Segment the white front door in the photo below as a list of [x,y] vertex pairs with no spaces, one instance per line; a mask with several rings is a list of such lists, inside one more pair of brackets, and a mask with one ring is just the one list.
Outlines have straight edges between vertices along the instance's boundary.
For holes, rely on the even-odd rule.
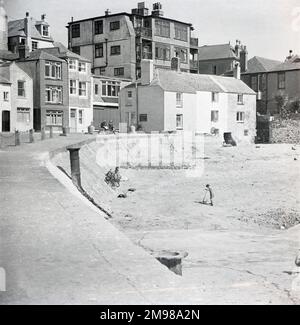
[[77,113],[76,109],[71,109],[70,116],[70,126],[71,130],[69,130],[73,133],[76,133],[77,131]]

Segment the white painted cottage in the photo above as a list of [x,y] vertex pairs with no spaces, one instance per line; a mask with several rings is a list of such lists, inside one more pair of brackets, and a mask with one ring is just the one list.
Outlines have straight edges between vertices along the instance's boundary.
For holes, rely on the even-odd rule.
[[121,90],[120,94],[121,122],[129,125],[140,126],[144,132],[163,132],[184,130],[223,136],[224,133],[231,132],[235,140],[239,142],[253,142],[256,135],[256,93],[238,78],[193,74],[169,70],[158,69],[154,70],[152,60],[143,60],[142,65],[142,78],[139,82],[131,84]]

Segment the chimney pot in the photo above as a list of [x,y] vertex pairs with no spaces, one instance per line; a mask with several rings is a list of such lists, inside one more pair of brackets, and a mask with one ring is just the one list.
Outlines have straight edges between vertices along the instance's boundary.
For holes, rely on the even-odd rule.
[[26,12],[26,17],[29,17],[29,12]]

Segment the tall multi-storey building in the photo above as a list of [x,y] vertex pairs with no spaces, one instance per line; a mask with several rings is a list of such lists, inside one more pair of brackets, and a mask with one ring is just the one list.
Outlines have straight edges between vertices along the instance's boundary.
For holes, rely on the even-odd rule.
[[119,77],[134,80],[141,77],[141,59],[153,59],[155,67],[162,68],[171,69],[171,59],[174,57],[179,57],[181,62],[180,67],[182,71],[198,73],[198,39],[190,37],[193,29],[192,24],[179,21],[165,17],[160,3],[154,3],[152,13],[145,6],[143,1],[130,13],[124,12],[113,14],[106,10],[105,15],[76,21],[72,20],[68,25],[69,45],[69,49],[89,59],[92,63],[93,72],[98,75],[104,75],[110,77]]

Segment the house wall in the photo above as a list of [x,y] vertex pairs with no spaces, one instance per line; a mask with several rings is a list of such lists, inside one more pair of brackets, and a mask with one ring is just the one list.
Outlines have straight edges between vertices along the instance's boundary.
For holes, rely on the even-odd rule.
[[177,131],[176,120],[176,115],[183,115],[183,130],[195,130],[195,120],[197,104],[196,103],[196,95],[194,94],[183,93],[183,103],[182,107],[176,107],[176,92],[165,92],[164,101],[164,111],[165,115],[164,122],[164,128],[162,131]]
[[278,107],[275,98],[278,93],[282,92],[288,95],[290,99],[297,97],[299,98],[300,94],[300,70],[294,70],[290,71],[286,71],[285,74],[286,81],[286,85],[285,89],[280,90],[279,88],[278,90],[278,73],[276,72],[268,73],[268,107],[267,105],[268,111],[272,114],[277,114],[278,112]]
[[[125,71],[122,77],[130,79],[135,77],[135,64],[136,60],[135,49],[135,35],[132,24],[128,17],[123,15],[104,18],[98,20],[103,20],[103,34],[97,35],[94,34],[94,24],[95,20],[91,20],[80,22],[81,29],[79,38],[70,38],[70,46],[73,47],[80,46],[81,51],[80,54],[91,61],[95,74],[100,74],[100,67],[106,67],[105,75],[108,76],[114,77],[114,68],[123,67]],[[99,43],[103,43],[103,58],[95,58],[95,44]],[[111,46],[116,46],[121,45],[121,55],[110,55]],[[110,23],[118,20],[120,21],[120,29],[115,31],[110,31]],[[107,40],[107,44],[108,50],[106,47],[106,38]]]
[[[138,87],[138,100],[137,97],[137,93],[136,88],[132,87],[122,89],[120,93],[119,103],[121,111],[121,123],[128,123],[128,113],[131,113],[135,115],[139,125],[141,126],[143,131],[148,132],[163,131],[165,130],[164,103],[164,93],[162,89],[158,86],[147,86],[143,87]],[[142,114],[147,114],[148,119],[147,122],[140,122],[138,117]],[[128,91],[132,91],[132,99],[128,101]],[[138,112],[137,109],[137,99],[139,104],[138,107]],[[176,116],[175,121],[176,123]]]
[[[4,84],[0,83],[0,132],[3,132],[2,127],[2,112],[5,111],[10,111],[11,113],[11,85],[8,84]],[[8,91],[9,95],[9,99],[8,101],[4,101],[3,93]],[[11,129],[12,131],[12,128]]]
[[202,74],[215,74],[214,72],[214,68],[216,65],[217,69],[217,75],[221,75],[227,72],[232,70],[234,66],[234,64],[236,60],[232,59],[228,59],[212,60],[202,61],[200,57],[199,64],[199,73]]
[[[93,119],[92,96],[93,88],[91,72],[91,64],[86,62],[87,67],[87,71],[85,73],[79,72],[77,68],[77,71],[68,69],[68,76],[69,82],[72,80],[76,80],[77,91],[76,94],[70,94],[69,90],[69,125],[71,132],[87,132],[89,126],[92,123]],[[79,96],[79,82],[86,82],[87,86],[87,97]],[[71,119],[71,109],[76,110],[76,128],[72,130]],[[79,112],[81,109],[83,112],[83,122],[81,125],[79,118]],[[68,85],[70,89],[70,83]],[[78,61],[77,66],[78,68]]]
[[[223,132],[231,132],[234,139],[238,142],[243,142],[252,143],[255,141],[256,133],[256,95],[248,95],[244,94],[244,104],[242,105],[237,103],[237,94],[228,94],[228,122],[227,129]],[[237,112],[245,112],[245,122],[237,122]],[[249,135],[245,135],[245,131],[247,131]]]
[[[33,128],[33,81],[31,77],[19,67],[15,64],[12,64],[10,68],[12,86],[11,89],[12,103],[11,122],[11,126],[12,130],[17,129],[15,130],[22,131],[27,131]],[[17,112],[18,108],[23,109],[21,108],[29,109],[30,117],[29,123],[26,124],[18,122],[17,117]],[[18,97],[18,81],[25,81],[25,97]]]

